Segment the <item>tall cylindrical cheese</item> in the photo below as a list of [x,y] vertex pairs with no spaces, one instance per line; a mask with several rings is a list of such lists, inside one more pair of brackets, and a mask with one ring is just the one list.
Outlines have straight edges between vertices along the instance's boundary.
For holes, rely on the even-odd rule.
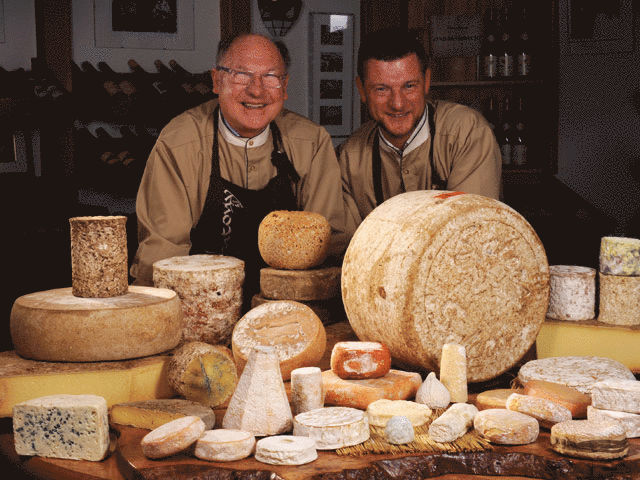
[[357,229],[346,252],[342,269],[342,296],[349,321],[360,341],[381,341],[387,345],[393,358],[404,364],[430,371],[438,371],[440,351],[445,343],[457,343],[466,347],[468,379],[473,382],[491,379],[512,367],[531,347],[544,320],[548,305],[549,287],[549,270],[544,248],[531,226],[514,210],[499,201],[476,195],[442,191],[413,191],[392,197],[369,214]]
[[338,297],[340,293],[340,283],[341,267],[327,267],[304,270],[289,270],[270,268],[261,268],[260,273],[260,286],[262,296],[266,299],[303,301],[316,301],[327,300]]
[[86,216],[70,218],[72,285],[72,291],[74,296],[91,298],[102,297],[112,297],[127,294],[128,286],[126,220],[126,216]]
[[586,267],[562,265],[553,265],[549,267],[550,277],[550,296],[547,317],[560,320],[586,320],[593,319],[595,315],[595,296],[596,292],[595,275],[595,269]]
[[462,345],[448,343],[443,345],[442,349],[440,375],[440,381],[450,393],[450,401],[453,403],[462,403],[466,402],[468,398],[467,381],[467,363],[465,347]]
[[302,367],[293,370],[291,373],[291,402],[294,415],[319,408],[324,407],[324,394],[321,369],[318,367]]
[[602,274],[626,276],[640,276],[640,239],[624,237],[602,237],[601,242],[599,262],[599,269]]
[[599,305],[599,312],[598,321],[605,323],[619,325],[640,325],[640,276],[626,276],[608,275],[601,273],[599,275],[600,286]]
[[153,280],[155,286],[174,290],[180,297],[184,314],[183,341],[200,341],[212,344],[228,344],[234,326],[240,317],[242,304],[242,287],[244,280],[244,262],[236,258],[219,255],[195,255],[173,257],[153,263]]

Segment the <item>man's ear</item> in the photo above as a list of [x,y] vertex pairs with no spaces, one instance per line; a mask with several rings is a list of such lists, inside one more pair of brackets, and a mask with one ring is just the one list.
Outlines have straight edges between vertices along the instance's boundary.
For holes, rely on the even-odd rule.
[[431,84],[431,69],[427,68],[424,75],[424,92],[426,96],[429,92],[429,91]]
[[363,83],[360,77],[358,75],[356,78],[356,85],[359,92],[361,102],[366,104],[366,94]]
[[284,100],[288,99],[287,87],[288,85],[289,76],[287,73],[282,81],[283,98]]
[[213,88],[213,92],[220,95],[222,78],[221,76],[221,72],[213,68],[211,71],[211,75]]

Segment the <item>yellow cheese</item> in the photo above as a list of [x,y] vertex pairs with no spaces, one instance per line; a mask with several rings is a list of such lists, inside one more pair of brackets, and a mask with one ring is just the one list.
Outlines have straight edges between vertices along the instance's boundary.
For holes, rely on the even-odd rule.
[[576,322],[554,321],[547,319],[543,324],[536,341],[537,358],[572,356],[594,356],[611,358],[625,365],[634,373],[640,373],[640,351],[638,347],[640,343],[640,327],[621,326],[605,324],[595,321],[582,321]]
[[169,398],[174,394],[167,381],[166,372],[170,356],[160,355],[127,361],[76,363],[66,363],[35,361],[21,358],[13,351],[0,352],[0,417],[11,417],[13,405],[35,398],[57,394],[91,394],[104,397],[108,406],[118,403],[159,398]]
[[109,419],[111,423],[126,425],[152,430],[166,423],[185,416],[197,416],[204,422],[207,429],[213,429],[215,424],[215,414],[212,409],[199,403],[183,399],[174,398],[176,399],[160,399],[123,403],[117,404],[112,406],[109,411]]

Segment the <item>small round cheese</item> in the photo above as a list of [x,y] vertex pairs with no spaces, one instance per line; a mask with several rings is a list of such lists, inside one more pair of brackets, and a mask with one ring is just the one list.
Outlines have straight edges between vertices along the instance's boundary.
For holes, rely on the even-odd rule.
[[205,431],[205,424],[199,417],[193,416],[186,416],[164,424],[153,430],[142,438],[141,445],[143,453],[146,457],[154,459],[166,457],[181,452],[197,441]]
[[563,265],[553,265],[549,267],[550,279],[550,290],[549,307],[547,313],[548,318],[563,320],[587,320],[595,318],[595,298],[596,294],[595,269],[586,267]]
[[432,414],[432,410],[426,405],[415,402],[403,400],[395,400],[381,399],[373,402],[368,405],[367,410],[368,419],[370,424],[376,426],[384,427],[393,416],[401,415],[407,417],[415,427],[421,426],[427,422]]
[[294,417],[294,435],[310,437],[315,440],[317,449],[335,449],[358,444],[368,440],[370,436],[369,424],[365,412],[354,408],[346,407],[324,407],[299,414]]
[[550,442],[552,449],[562,454],[580,458],[595,459],[611,459],[624,457],[628,453],[629,447],[625,429],[618,421],[572,420],[556,424],[551,428],[550,437]]
[[410,419],[405,416],[397,415],[390,418],[385,427],[385,438],[389,443],[396,444],[405,444],[413,441],[415,437],[414,428]]
[[492,443],[500,444],[513,445],[526,444],[535,442],[539,434],[539,425],[536,419],[528,415],[515,411],[498,408],[493,408],[479,411],[474,418],[474,427],[477,432]]
[[198,440],[195,445],[194,454],[199,459],[211,461],[233,461],[240,460],[247,457],[252,454],[256,443],[255,437],[252,433],[240,430],[230,429],[207,430]]
[[314,439],[302,436],[280,435],[263,438],[256,443],[255,459],[261,462],[276,465],[299,465],[308,463],[317,459],[317,453]]

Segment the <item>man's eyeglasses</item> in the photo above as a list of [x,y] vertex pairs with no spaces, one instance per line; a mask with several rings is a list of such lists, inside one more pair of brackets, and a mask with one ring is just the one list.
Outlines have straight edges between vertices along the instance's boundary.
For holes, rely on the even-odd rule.
[[257,73],[236,70],[228,67],[220,66],[216,66],[214,69],[228,73],[230,75],[232,83],[245,86],[250,84],[253,78],[257,75],[261,78],[262,84],[265,88],[270,88],[274,89],[278,88],[282,88],[282,82],[285,76],[272,73],[257,74]]

